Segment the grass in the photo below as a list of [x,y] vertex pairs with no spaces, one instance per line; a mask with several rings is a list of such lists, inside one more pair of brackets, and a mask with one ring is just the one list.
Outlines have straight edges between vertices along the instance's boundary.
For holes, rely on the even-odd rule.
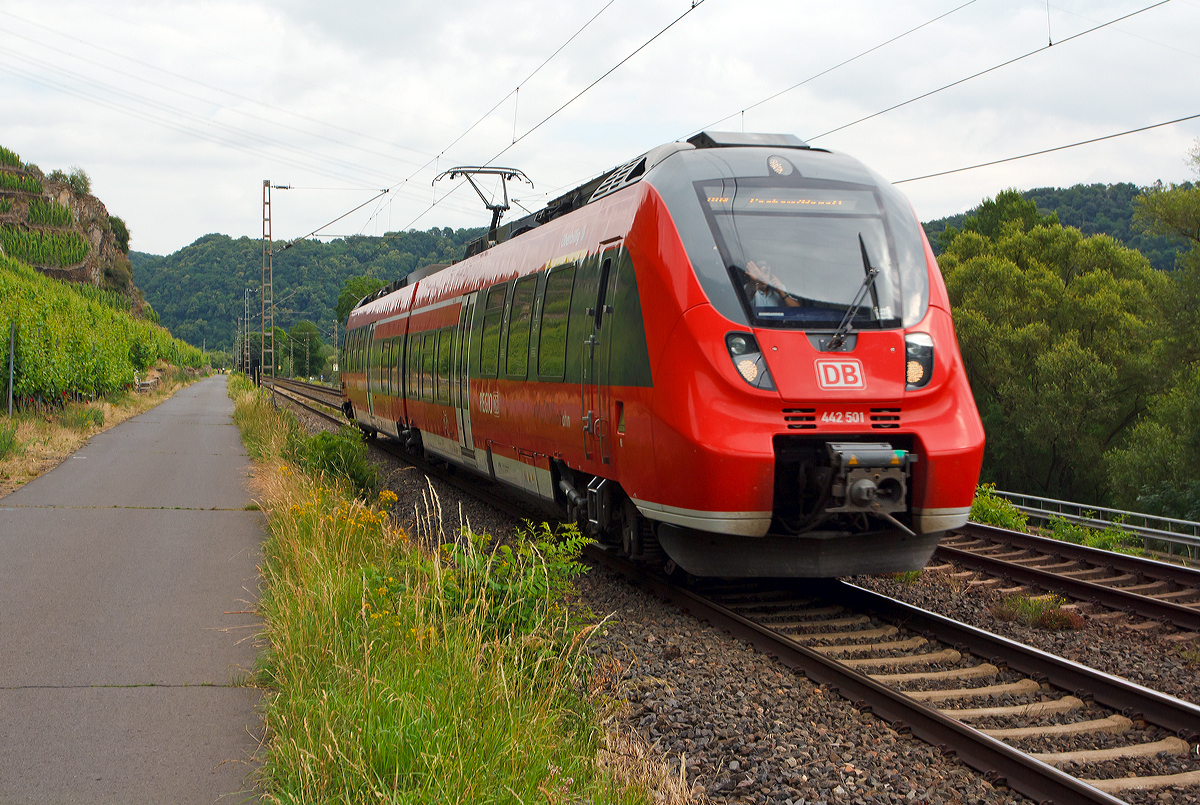
[[1000,620],[1009,621],[1017,621],[1027,626],[1050,630],[1079,629],[1084,625],[1084,620],[1077,612],[1064,609],[1065,599],[1056,595],[1051,594],[1037,597],[1018,595],[1008,596],[997,606],[992,609],[992,614]]
[[397,497],[387,490],[360,500],[355,487],[287,460],[289,446],[301,437],[290,415],[276,410],[246,381],[235,374],[229,384],[247,450],[264,464],[255,473],[256,491],[271,530],[264,545],[262,612],[269,646],[260,659],[256,680],[270,689],[263,702],[267,733],[259,784],[268,802],[430,802],[619,803],[687,802],[687,784],[669,776],[636,737],[605,731],[593,696],[612,669],[592,669],[583,650],[594,625],[580,622],[563,600],[581,567],[573,560],[585,540],[575,534],[560,535],[548,527],[531,529],[506,546],[495,548],[486,537],[464,534],[455,539],[440,531],[441,512],[428,502],[422,534],[409,535],[394,525],[389,513]]

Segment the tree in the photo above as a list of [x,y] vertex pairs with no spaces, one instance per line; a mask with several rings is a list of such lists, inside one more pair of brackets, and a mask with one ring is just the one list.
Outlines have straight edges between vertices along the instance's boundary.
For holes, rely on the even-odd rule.
[[[1057,214],[1042,215],[1038,211],[1037,202],[1023,198],[1020,192],[1015,189],[1008,189],[997,194],[994,200],[990,199],[984,200],[972,215],[965,218],[962,232],[973,232],[993,240],[999,237],[1005,227],[1015,222],[1019,222],[1022,230],[1027,232],[1037,226],[1051,226],[1059,224]],[[956,228],[948,226],[939,237],[939,244],[945,249],[960,233]]]
[[337,320],[344,323],[347,319],[349,314],[358,301],[367,295],[385,286],[387,283],[375,277],[367,276],[351,276],[344,281],[337,300],[336,309]]
[[[1200,245],[1200,184],[1192,184],[1163,186],[1160,181],[1137,201],[1134,215],[1135,221],[1148,232],[1159,235],[1174,235],[1189,239],[1194,246]],[[1200,139],[1198,139],[1189,154],[1189,163],[1200,180]]]
[[949,291],[964,362],[988,436],[983,478],[1006,489],[1099,504],[1107,498],[1108,482],[1103,459],[1104,451],[1120,446],[1129,429],[1146,410],[1150,398],[1170,380],[1159,366],[1163,351],[1163,302],[1171,281],[1151,267],[1143,256],[1102,235],[1086,238],[1076,229],[1061,227],[1054,216],[1041,216],[1014,192],[1001,193],[974,224],[969,218],[962,233],[948,229],[940,262]]
[[320,336],[320,331],[314,323],[303,320],[292,326],[289,332],[291,343],[289,349],[295,349],[294,358],[295,375],[310,377],[321,375],[324,371],[325,365],[325,357],[321,350],[322,344]]
[[[1181,235],[1192,243],[1192,249],[1178,258],[1167,309],[1168,368],[1178,375],[1170,387],[1152,401],[1147,415],[1133,430],[1125,446],[1112,449],[1105,458],[1117,504],[1150,513],[1189,519],[1200,517],[1200,334],[1200,185],[1173,185],[1166,187],[1159,184],[1139,199],[1134,220],[1148,233]],[[1189,154],[1193,170],[1200,179],[1200,139]]]

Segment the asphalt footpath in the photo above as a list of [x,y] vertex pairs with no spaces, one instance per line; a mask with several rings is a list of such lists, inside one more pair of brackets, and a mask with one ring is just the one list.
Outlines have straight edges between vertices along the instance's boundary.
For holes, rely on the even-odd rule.
[[256,658],[258,564],[263,536],[260,513],[244,509],[251,499],[246,483],[251,466],[234,423],[224,375],[213,376],[183,389],[154,409],[98,435],[57,468],[0,500],[0,803],[236,803],[253,801],[253,760],[262,732],[257,690],[243,686]]

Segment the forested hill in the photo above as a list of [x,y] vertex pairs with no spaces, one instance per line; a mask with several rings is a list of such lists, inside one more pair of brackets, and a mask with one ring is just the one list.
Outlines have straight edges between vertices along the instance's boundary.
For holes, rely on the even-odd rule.
[[[167,257],[130,252],[135,281],[171,332],[192,344],[230,350],[235,336],[237,319],[244,313],[246,287],[251,288],[250,303],[251,317],[262,308],[256,292],[262,277],[262,240],[209,234]],[[304,241],[274,255],[275,325],[287,328],[299,320],[310,320],[328,334],[333,332],[335,306],[344,281],[351,276],[374,276],[388,283],[424,265],[461,259],[466,244],[484,232],[484,228],[451,230],[435,227],[425,232],[390,233],[383,237],[354,237],[323,243]]]
[[[1154,267],[1161,270],[1174,270],[1178,253],[1187,251],[1188,245],[1184,239],[1146,236],[1133,225],[1134,200],[1144,192],[1144,188],[1130,183],[1077,185],[1070,188],[1039,188],[1022,192],[1022,198],[1035,201],[1039,212],[1045,215],[1056,213],[1062,225],[1080,229],[1083,235],[1108,234],[1126,246],[1137,250],[1146,256]],[[960,229],[966,217],[977,213],[978,208],[964,213],[928,222],[923,225],[936,253],[940,253],[939,235],[948,225]],[[1191,188],[1191,183],[1184,182],[1180,187]]]

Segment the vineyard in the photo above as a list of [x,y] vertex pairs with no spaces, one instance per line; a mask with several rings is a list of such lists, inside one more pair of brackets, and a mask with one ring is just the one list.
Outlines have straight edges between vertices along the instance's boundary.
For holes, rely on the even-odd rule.
[[32,230],[22,230],[10,225],[0,226],[0,241],[6,255],[12,258],[39,265],[56,266],[68,266],[80,263],[87,257],[90,248],[88,242],[75,231],[60,232]]
[[44,190],[41,181],[32,176],[26,176],[6,171],[0,171],[0,190],[11,190],[23,192],[40,194]]
[[40,226],[67,227],[73,225],[73,217],[70,209],[55,202],[46,200],[42,198],[36,198],[29,203],[27,220],[32,225]]
[[7,382],[10,323],[16,323],[16,339],[13,395],[21,404],[44,403],[70,398],[93,397],[122,390],[134,383],[134,373],[147,369],[162,358],[181,366],[200,368],[205,358],[200,350],[175,338],[165,329],[117,310],[92,293],[80,293],[73,285],[41,275],[30,266],[0,256],[0,366],[6,374],[0,385]]

